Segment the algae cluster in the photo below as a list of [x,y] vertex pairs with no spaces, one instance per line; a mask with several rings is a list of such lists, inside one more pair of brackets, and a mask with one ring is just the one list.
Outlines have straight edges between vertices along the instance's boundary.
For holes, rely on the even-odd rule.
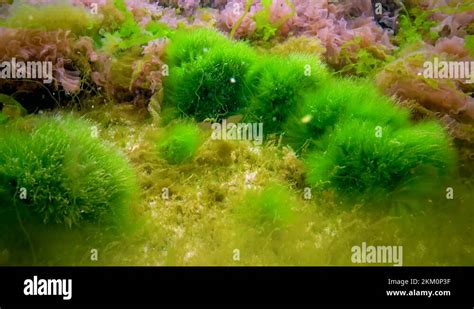
[[[412,44],[439,40],[431,31],[437,24],[430,13],[416,14],[415,3],[402,12],[390,12],[386,18],[400,17],[400,29],[393,29],[391,45],[384,41],[388,25],[377,25],[374,18],[364,32],[340,34],[345,43],[336,48],[329,38],[311,34],[318,24],[339,30],[341,17],[367,26],[366,14],[356,17],[361,8],[347,2],[327,8],[330,18],[317,22],[326,1],[314,1],[314,16],[306,21],[300,13],[308,4],[303,1],[263,1],[258,11],[249,0],[235,23],[227,22],[228,33],[222,32],[222,19],[234,16],[218,5],[207,8],[176,8],[169,4],[114,1],[104,1],[95,14],[85,3],[52,2],[35,6],[23,1],[14,1],[0,30],[17,43],[1,48],[0,61],[15,55],[23,60],[53,60],[54,83],[47,86],[24,80],[0,80],[0,265],[351,265],[351,247],[364,242],[374,245],[404,245],[404,265],[472,265],[474,259],[472,242],[474,210],[473,182],[469,124],[432,115],[421,117],[407,107],[421,103],[385,95],[374,82],[376,73],[407,77],[414,72],[389,70]],[[215,123],[222,130],[237,130],[237,124],[262,125],[264,136],[262,145],[251,139],[214,139]],[[466,49],[472,48],[470,36],[466,34]],[[91,250],[98,250],[98,259],[91,259]],[[391,52],[392,44],[398,44],[400,52]],[[461,145],[460,130],[467,137]],[[400,80],[399,87],[411,80]]]

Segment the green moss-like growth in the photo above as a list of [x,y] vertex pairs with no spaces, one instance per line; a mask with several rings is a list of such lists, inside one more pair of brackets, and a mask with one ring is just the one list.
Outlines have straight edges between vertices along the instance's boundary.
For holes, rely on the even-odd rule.
[[175,164],[183,163],[193,158],[197,151],[201,143],[201,136],[200,129],[194,124],[190,122],[178,123],[170,125],[170,127],[166,128],[162,135],[158,138],[157,145],[157,149],[161,157],[165,159],[168,163]]
[[[279,17],[278,19],[275,19],[275,16],[272,11],[273,0],[261,0],[262,9],[256,12],[254,16],[255,24],[256,27],[254,35],[254,39],[258,40],[262,40],[265,42],[269,40],[277,35],[279,30],[289,19],[295,15],[296,10],[292,1],[285,0],[285,5],[291,9],[291,12]],[[284,5],[283,3],[278,5]]]
[[240,221],[263,230],[271,230],[277,228],[283,228],[293,221],[295,215],[292,209],[296,204],[296,200],[292,193],[286,188],[278,184],[270,184],[261,189],[247,191],[242,200],[237,203],[235,211]]
[[434,122],[429,122],[406,128],[396,129],[388,125],[379,127],[375,122],[358,119],[353,119],[336,126],[335,130],[324,138],[324,150],[313,153],[309,155],[306,162],[308,171],[308,182],[317,187],[330,187],[343,194],[352,197],[362,197],[368,199],[386,198],[391,192],[400,191],[424,192],[436,187],[435,183],[440,183],[443,178],[449,176],[455,163],[455,157],[446,134],[441,126]]
[[92,35],[97,29],[99,22],[98,18],[95,17],[84,8],[74,6],[65,2],[59,2],[37,6],[18,2],[18,4],[12,4],[8,18],[0,22],[0,26],[16,28],[42,29],[47,31],[60,29],[69,30],[76,34],[87,34]]
[[0,113],[0,125],[6,123],[8,119],[8,117],[1,112]]
[[164,23],[154,21],[148,22],[144,30],[136,21],[133,14],[128,8],[124,0],[115,0],[108,3],[100,9],[103,16],[101,27],[101,32],[94,36],[96,42],[101,48],[104,53],[111,55],[126,51],[131,48],[136,48],[145,45],[149,42],[158,38],[165,38],[171,33],[171,29]]
[[427,40],[436,41],[440,36],[440,34],[432,30],[438,23],[429,16],[434,13],[419,7],[411,7],[407,13],[407,11],[402,11],[399,20],[399,32],[394,38],[395,41],[400,48],[400,51],[409,46]]
[[198,29],[177,31],[171,38],[171,41],[167,49],[166,56],[166,63],[170,66],[180,66],[185,63],[191,62],[197,60],[209,52],[221,48],[229,48],[231,42],[222,34],[214,30],[203,28]]
[[27,113],[26,109],[17,101],[11,96],[3,94],[0,93],[0,103],[2,107],[0,110],[0,119],[2,118],[6,119],[11,118],[15,118],[25,116]]
[[335,68],[338,74],[347,76],[372,77],[387,63],[392,61],[395,59],[390,55],[390,51],[384,46],[379,44],[375,44],[368,47],[364,45],[363,40],[360,36],[356,36],[355,38],[342,44],[340,52],[337,57],[333,57],[328,60],[331,66]]
[[[70,226],[86,223],[124,224],[130,213],[129,210],[135,194],[135,177],[125,158],[112,148],[94,137],[95,129],[88,121],[76,119],[70,116],[65,118],[55,117],[46,117],[36,120],[32,123],[26,122],[22,125],[7,125],[1,128],[0,139],[0,175],[1,207],[3,213],[15,212],[19,209],[23,214],[22,219],[33,223],[56,224]],[[8,224],[17,224],[16,219],[8,222]]]
[[472,58],[473,56],[474,58],[474,35],[469,35],[465,37],[465,47],[469,52]]
[[274,46],[270,49],[270,53],[283,56],[289,56],[292,54],[307,54],[321,56],[326,52],[326,48],[318,37],[302,35],[295,37],[292,36],[287,39],[281,43]]
[[136,94],[131,91],[133,88],[133,83],[134,65],[136,65],[136,59],[140,58],[141,49],[137,47],[134,47],[120,53],[111,61],[110,70],[110,78],[107,82],[109,87],[112,91],[110,92],[116,93],[116,97],[120,97],[121,100],[130,100],[132,96],[136,96]]
[[270,56],[261,60],[258,64],[254,66],[249,74],[248,84],[252,85],[253,99],[251,105],[248,109],[246,119],[250,121],[263,122],[265,133],[280,133],[282,128],[282,124],[286,119],[294,110],[303,93],[317,88],[330,78],[329,73],[323,65],[319,62],[317,58],[300,54],[294,54],[288,57]]
[[377,90],[377,88],[368,81],[344,79],[327,80],[326,83],[316,91],[306,94],[298,105],[297,112],[289,118],[285,125],[287,136],[286,140],[297,152],[303,148],[313,148],[320,138],[327,132],[331,130],[335,125],[341,121],[346,121],[352,119],[360,119],[370,121],[380,126],[389,125],[395,128],[399,128],[409,126],[409,115],[408,111],[396,107],[392,101]]
[[[201,57],[190,56],[194,61],[184,63],[179,67],[172,67],[168,76],[164,81],[165,96],[164,103],[173,105],[184,116],[193,116],[198,122],[209,118],[216,119],[223,118],[236,113],[242,109],[248,101],[247,94],[246,75],[250,67],[256,59],[254,51],[247,45],[243,43],[233,43],[221,44],[218,48],[210,49]],[[201,38],[203,34],[198,32],[197,37]]]

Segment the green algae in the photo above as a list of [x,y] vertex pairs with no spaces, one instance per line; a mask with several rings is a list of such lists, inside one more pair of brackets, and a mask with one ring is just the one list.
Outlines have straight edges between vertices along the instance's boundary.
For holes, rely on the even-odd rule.
[[157,146],[157,150],[160,156],[164,158],[168,162],[172,164],[179,164],[188,161],[193,158],[197,150],[201,143],[201,134],[199,129],[194,123],[178,123],[170,125],[159,139],[158,137]]
[[412,127],[397,129],[389,125],[379,126],[374,122],[362,120],[349,120],[338,125],[335,131],[330,133],[325,139],[323,152],[308,155],[308,182],[315,186],[332,187],[337,191],[348,195],[354,199],[361,196],[365,199],[374,199],[379,202],[388,197],[393,198],[392,194],[401,191],[406,195],[412,190],[419,196],[423,196],[423,191],[429,188],[434,191],[442,192],[443,179],[450,179],[455,165],[455,155],[445,134],[443,128],[435,122],[419,124]]
[[[247,93],[246,76],[249,69],[256,60],[255,52],[247,45],[243,43],[232,43],[228,41],[224,43],[214,43],[216,46],[205,51],[206,47],[197,50],[197,56],[191,53],[197,45],[207,45],[207,41],[201,41],[202,34],[197,31],[197,35],[193,33],[181,43],[185,48],[176,47],[178,55],[170,55],[172,63],[179,62],[183,65],[170,67],[169,75],[164,82],[164,99],[167,104],[175,107],[182,116],[189,116],[194,118],[198,121],[202,121],[208,118],[213,119],[221,119],[237,113],[246,106],[248,99]],[[220,41],[219,36],[211,35],[211,40]],[[189,58],[190,62],[185,61]]]
[[[297,180],[304,172],[300,166],[302,162],[292,151],[269,142],[257,149],[247,142],[205,140],[191,163],[183,165],[170,165],[156,155],[156,137],[161,129],[152,126],[148,116],[132,105],[106,105],[83,111],[83,115],[99,125],[100,137],[119,148],[126,154],[137,173],[141,196],[137,201],[141,222],[140,227],[119,237],[111,237],[102,232],[90,232],[87,237],[78,232],[59,233],[53,229],[36,233],[34,238],[38,265],[312,265],[351,265],[351,247],[364,241],[376,245],[404,245],[404,265],[472,265],[472,244],[467,237],[474,215],[471,190],[464,184],[453,180],[448,183],[455,188],[455,200],[446,200],[444,189],[430,194],[429,199],[420,200],[415,198],[406,201],[416,208],[423,209],[423,212],[394,213],[366,211],[363,202],[345,201],[329,190],[319,191],[313,189],[309,199],[305,199],[305,183]],[[274,190],[288,192],[282,195],[291,200],[291,220],[283,220],[283,228],[265,219],[266,232],[257,224],[247,224],[236,215],[238,207],[249,197],[256,196],[276,180],[280,185]],[[10,250],[10,256],[3,263],[32,265],[28,253],[16,256]],[[254,200],[249,198],[246,208],[250,211],[246,217],[252,221],[259,217],[250,215],[259,208],[252,208]],[[99,258],[96,262],[90,259],[92,248],[99,250]],[[75,245],[64,252],[64,244],[72,240]],[[167,198],[163,197],[164,188],[169,189]],[[385,203],[379,202],[380,209],[384,208]],[[255,177],[247,177],[255,172]],[[433,226],[443,227],[436,230]]]
[[282,133],[281,125],[286,119],[296,108],[297,103],[305,92],[313,90],[319,87],[323,87],[326,80],[330,78],[330,74],[325,67],[316,57],[302,54],[292,54],[288,57],[272,56],[268,56],[251,68],[248,77],[248,83],[251,87],[252,98],[249,106],[245,113],[245,120],[252,122],[262,122],[266,133]]
[[1,21],[0,25],[4,27],[17,28],[40,29],[48,31],[60,29],[72,31],[75,35],[91,35],[98,30],[99,22],[98,18],[83,8],[73,6],[65,2],[57,1],[59,2],[38,6],[32,5],[15,1],[15,4],[12,6],[9,17]]
[[328,80],[316,91],[312,91],[306,94],[298,103],[296,110],[288,119],[284,125],[286,134],[286,142],[299,152],[306,149],[311,149],[317,147],[318,142],[323,135],[332,130],[337,123],[351,119],[361,119],[374,122],[381,126],[386,125],[390,125],[398,128],[410,126],[408,110],[397,108],[391,100],[376,89],[372,83],[366,80],[348,79],[336,79]]
[[1,149],[1,174],[9,180],[9,185],[3,189],[12,193],[9,199],[1,201],[6,210],[21,206],[35,221],[47,224],[80,225],[82,221],[118,222],[127,218],[134,194],[134,173],[129,167],[125,158],[104,144],[95,136],[97,128],[86,121],[77,120],[70,116],[63,118],[38,118],[32,123],[19,124],[15,126],[33,126],[31,130],[24,131],[12,125],[2,128]]
[[[161,24],[151,23],[146,32],[141,31],[122,1],[115,1],[115,9],[122,14],[122,21],[111,25],[95,37],[97,46],[116,59],[111,70],[115,84],[124,89],[130,88],[133,75],[132,61],[140,56],[140,47],[156,37],[171,38],[166,61],[173,68],[166,82],[164,102],[155,102],[160,120],[152,120],[145,108],[114,102],[98,104],[102,97],[88,101],[82,99],[80,113],[87,119],[93,120],[101,138],[121,149],[128,159],[117,159],[116,152],[103,162],[112,171],[125,161],[133,167],[139,185],[137,201],[141,227],[116,237],[107,234],[99,223],[92,231],[66,230],[56,226],[28,227],[39,265],[351,265],[350,248],[361,243],[404,245],[404,265],[469,265],[473,263],[471,242],[473,211],[472,185],[467,179],[455,177],[455,155],[444,128],[433,122],[414,125],[408,118],[408,111],[395,107],[395,101],[381,95],[370,82],[333,78],[315,57],[274,50],[283,56],[273,57],[253,50],[246,44],[232,42],[219,33],[206,29],[174,32]],[[207,123],[175,122],[176,118],[217,119],[244,113],[247,120],[264,122],[267,132],[277,134],[267,138],[265,144],[257,147],[246,141],[215,141],[206,130]],[[38,152],[42,145],[63,142],[69,138],[80,142],[71,150],[64,172],[75,175],[77,169],[72,158],[94,159],[95,155],[88,150],[89,140],[77,132],[86,132],[66,121],[43,130],[44,135],[33,149]],[[359,52],[356,64],[348,68],[365,77],[378,69],[383,61],[373,61],[369,50]],[[408,45],[430,36],[431,23],[416,24],[417,31],[404,31],[413,25],[403,25],[401,45]],[[17,254],[1,250],[0,264],[31,264],[30,253],[22,254],[20,245]],[[14,196],[11,173],[0,173],[0,198],[4,202]],[[270,40],[279,28],[263,15],[257,33],[264,40]],[[104,168],[94,166],[86,170],[93,173],[83,184],[79,179],[67,183],[75,193],[102,174]],[[33,143],[28,134],[12,134],[10,146],[25,149],[24,142]],[[396,195],[412,208],[405,211],[388,207],[387,199]],[[129,171],[116,179],[117,185],[135,189],[130,182],[133,177]],[[8,241],[20,240],[24,248],[28,245],[17,228]],[[110,196],[101,192],[90,199],[90,204],[103,205],[98,199]],[[455,200],[447,200],[446,186],[454,187]],[[15,212],[1,217],[8,222],[18,222]],[[100,258],[96,261],[91,259],[91,249],[98,249]],[[305,76],[304,69],[309,63],[311,75]],[[63,252],[65,243],[71,243],[67,252]],[[39,161],[47,163],[51,159],[46,156]],[[378,126],[382,134],[380,138],[376,135]],[[68,116],[70,110],[58,112]],[[26,131],[32,132],[26,121]]]

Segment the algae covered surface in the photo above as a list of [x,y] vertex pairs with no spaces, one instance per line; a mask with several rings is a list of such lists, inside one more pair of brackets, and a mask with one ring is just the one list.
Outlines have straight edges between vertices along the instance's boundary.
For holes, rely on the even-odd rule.
[[[348,1],[330,2],[323,0],[137,1],[33,1],[16,0],[0,4],[0,265],[210,265],[214,266],[269,265],[435,265],[473,265],[474,174],[474,3],[470,1]],[[397,262],[390,259],[358,260],[353,249],[367,246],[400,248]]]

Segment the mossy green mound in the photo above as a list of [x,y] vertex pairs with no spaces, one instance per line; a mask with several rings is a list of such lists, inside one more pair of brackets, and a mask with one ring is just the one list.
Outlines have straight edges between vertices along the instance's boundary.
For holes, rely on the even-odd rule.
[[9,17],[0,22],[0,26],[15,28],[40,29],[48,31],[57,30],[69,30],[78,35],[82,35],[86,34],[91,35],[97,30],[100,20],[92,14],[87,9],[80,7],[71,5],[65,1],[57,1],[49,4],[37,5],[33,5],[20,1],[16,2],[11,6]]
[[197,60],[205,55],[209,52],[223,48],[229,48],[230,41],[222,34],[214,30],[202,28],[201,29],[177,31],[172,35],[171,40],[166,52],[166,63],[171,66],[180,66],[186,63],[192,62]]
[[[44,224],[56,224],[70,226],[86,223],[121,225],[129,219],[130,207],[135,196],[135,175],[124,156],[95,136],[97,128],[87,121],[68,116],[63,118],[59,117],[42,117],[31,123],[26,122],[22,125],[2,127],[0,135],[0,186],[1,208],[3,213],[22,212],[22,220]],[[15,224],[16,220],[11,220],[5,224]]]
[[[205,52],[201,57],[189,56],[193,62],[183,62],[181,66],[171,67],[169,75],[164,82],[165,95],[164,99],[165,104],[169,104],[178,110],[181,115],[194,117],[198,121],[202,121],[208,118],[216,119],[223,118],[239,112],[248,102],[246,75],[249,69],[256,60],[256,56],[252,48],[244,43],[233,43],[229,41],[224,44],[219,44],[219,48],[212,48]],[[201,36],[198,31],[197,37]],[[188,35],[193,36],[194,32]]]
[[0,113],[0,124],[3,124],[7,122],[8,121],[8,117],[1,112]]
[[292,208],[296,206],[296,199],[290,191],[282,185],[276,184],[270,184],[260,189],[250,189],[236,205],[235,211],[238,217],[241,221],[253,227],[264,230],[271,230],[277,228],[282,228],[293,222],[295,215]]
[[170,125],[170,127],[166,128],[164,134],[160,136],[157,142],[157,148],[159,155],[169,163],[174,164],[179,164],[188,161],[194,157],[201,143],[202,138],[199,127],[192,123],[188,122],[186,123],[179,123]]
[[300,150],[303,148],[313,148],[325,133],[332,130],[336,124],[353,119],[367,120],[377,124],[379,126],[389,125],[395,128],[402,128],[410,125],[409,116],[409,112],[395,106],[391,99],[380,93],[374,85],[367,81],[346,79],[335,79],[331,80],[327,80],[325,84],[316,91],[306,94],[302,100],[298,104],[297,112],[291,116],[285,124],[286,140],[295,150]]
[[293,113],[304,92],[315,90],[322,86],[330,79],[330,75],[323,64],[315,57],[301,54],[293,54],[288,57],[274,56],[267,56],[254,66],[249,74],[248,83],[251,87],[252,91],[252,102],[246,114],[249,121],[263,122],[265,133],[281,133],[282,125],[289,115]]
[[337,125],[334,131],[326,136],[322,142],[325,150],[313,152],[307,156],[306,161],[308,172],[308,182],[315,187],[326,188],[332,188],[343,195],[371,199],[385,198],[393,192],[399,191],[426,192],[426,188],[432,191],[437,189],[436,183],[440,184],[442,179],[451,175],[455,164],[455,156],[445,132],[441,126],[434,122],[428,122],[405,128],[397,129],[388,125],[380,127],[376,122],[354,119]]

